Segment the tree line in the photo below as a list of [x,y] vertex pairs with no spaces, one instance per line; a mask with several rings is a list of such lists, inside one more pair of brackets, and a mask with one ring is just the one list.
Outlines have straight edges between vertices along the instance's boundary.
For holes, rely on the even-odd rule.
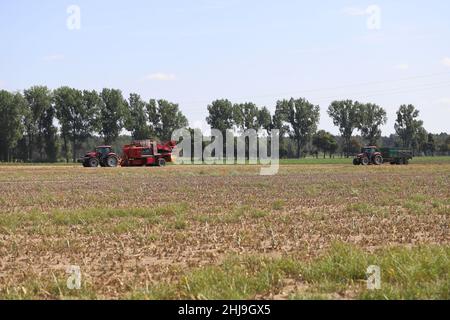
[[[290,137],[282,142],[282,153],[291,146],[291,142],[295,143],[296,157],[298,158],[308,150],[311,153],[320,151],[332,155],[339,149],[338,139],[341,143],[341,150],[347,157],[355,152],[355,144],[359,143],[354,138],[354,132],[359,131],[362,142],[369,145],[377,145],[380,141],[382,136],[381,127],[387,123],[387,112],[381,107],[372,103],[362,103],[350,100],[333,101],[326,111],[340,131],[340,137],[335,137],[330,133],[323,130],[317,131],[320,118],[320,107],[303,98],[277,101],[273,116],[266,107],[260,108],[253,103],[245,103],[235,104],[225,99],[213,101],[207,108],[209,115],[206,120],[210,126],[223,132],[235,128],[242,132],[248,129],[266,130],[269,135],[272,129],[280,129],[280,137]],[[396,134],[401,142],[400,146],[418,151],[429,152],[433,153],[436,149],[433,134],[427,133],[423,126],[423,121],[419,119],[419,111],[412,105],[402,105],[397,112],[395,127]]]
[[134,93],[130,94],[129,99],[125,99],[121,91],[116,89],[104,89],[100,92],[61,87],[53,91],[44,86],[36,86],[22,92],[11,93],[5,90],[0,91],[0,160],[5,161],[11,161],[17,159],[23,161],[57,162],[59,153],[69,162],[69,154],[76,162],[76,157],[82,143],[94,136],[100,136],[104,144],[111,144],[117,140],[124,129],[130,131],[134,139],[147,139],[151,137],[157,137],[163,140],[169,140],[173,130],[188,126],[187,118],[181,112],[178,105],[165,100],[156,100],[144,101],[139,95]]
[[[130,132],[131,138],[138,140],[151,138],[163,141],[170,140],[173,130],[188,127],[187,117],[181,112],[178,104],[161,99],[143,100],[140,95],[132,92],[126,100],[120,90],[105,88],[99,92],[65,87],[51,90],[44,86],[35,86],[21,92],[0,91],[0,161],[24,161],[55,162],[61,159],[76,161],[76,157],[85,144],[92,141],[109,145],[118,141],[124,130]],[[277,101],[273,115],[267,107],[260,107],[251,102],[233,103],[226,99],[216,100],[207,106],[208,114],[206,120],[210,127],[222,131],[225,137],[226,130],[233,130],[238,134],[249,129],[263,130],[269,135],[273,129],[279,129],[281,138],[281,155],[287,157],[300,157],[308,153],[322,152],[331,156],[339,150],[347,156],[355,152],[361,143],[375,145],[379,143],[381,138],[381,128],[387,121],[386,111],[376,104],[345,100],[332,102],[326,111],[340,131],[340,136],[335,137],[331,133],[317,129],[320,118],[320,107],[303,98]],[[419,116],[419,111],[412,105],[402,105],[397,112],[397,117],[395,127],[397,144],[414,150],[434,152],[436,149],[435,136],[427,133]],[[447,138],[440,150],[447,151],[450,147],[450,139]],[[359,130],[358,142],[354,135]]]

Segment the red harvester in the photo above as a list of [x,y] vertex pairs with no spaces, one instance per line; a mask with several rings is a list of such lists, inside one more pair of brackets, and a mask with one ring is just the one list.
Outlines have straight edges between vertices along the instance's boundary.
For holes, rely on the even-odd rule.
[[132,144],[123,146],[123,153],[121,162],[121,166],[127,167],[134,166],[165,166],[167,162],[173,162],[172,152],[176,145],[176,141],[170,141],[164,144],[159,144],[155,142],[148,140],[143,141],[134,141]]

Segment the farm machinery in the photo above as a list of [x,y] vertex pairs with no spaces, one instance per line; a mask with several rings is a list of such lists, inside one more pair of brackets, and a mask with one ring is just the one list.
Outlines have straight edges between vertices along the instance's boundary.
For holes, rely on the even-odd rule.
[[131,144],[123,147],[123,157],[121,161],[121,166],[127,167],[132,166],[165,166],[169,162],[173,162],[172,152],[176,145],[176,142],[170,141],[164,144],[159,144],[155,142],[149,141],[136,141]]
[[409,160],[413,159],[413,154],[411,150],[395,148],[379,148],[375,146],[367,146],[362,148],[361,152],[354,158],[353,163],[355,165],[370,165],[372,164],[377,165],[381,165],[386,162],[388,162],[393,165],[397,164],[398,165],[402,164],[406,165],[409,164]]
[[82,163],[84,167],[98,167],[99,165],[103,167],[116,167],[120,162],[118,155],[114,152],[111,146],[99,146],[92,151],[87,153],[84,157],[78,160],[78,161]]
[[84,167],[98,167],[99,165],[103,167],[116,167],[120,165],[124,167],[143,166],[164,166],[169,162],[173,161],[172,154],[177,142],[171,141],[164,144],[159,144],[150,140],[143,140],[141,141],[135,141],[128,145],[123,146],[122,153],[122,157],[119,157],[113,150],[111,146],[99,146],[93,151],[87,153],[84,157],[78,160],[83,164]]

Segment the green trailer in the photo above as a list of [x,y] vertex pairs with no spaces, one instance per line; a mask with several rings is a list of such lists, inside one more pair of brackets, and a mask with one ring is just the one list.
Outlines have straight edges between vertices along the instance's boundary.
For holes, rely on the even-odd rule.
[[408,164],[409,162],[413,157],[413,153],[411,150],[398,148],[379,148],[380,152],[382,155],[384,162],[388,162],[392,164],[392,165],[397,164]]

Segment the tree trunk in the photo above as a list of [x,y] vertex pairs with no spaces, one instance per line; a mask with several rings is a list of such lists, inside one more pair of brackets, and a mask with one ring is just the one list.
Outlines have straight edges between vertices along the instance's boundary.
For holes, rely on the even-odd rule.
[[30,134],[28,138],[28,161],[30,162],[32,161],[33,145],[33,140],[34,140],[32,135]]
[[39,155],[39,161],[42,162],[43,162],[43,139],[41,131],[38,136],[39,146],[39,151],[38,149]]
[[297,158],[300,159],[301,157],[301,143],[299,139],[297,141]]
[[351,138],[347,138],[346,149],[346,158],[349,158],[350,156],[350,150],[351,142]]
[[67,143],[67,139],[66,135],[63,135],[64,146],[65,152],[66,163],[69,163],[68,150]]
[[72,157],[73,155],[73,163],[77,162],[76,161],[76,138],[73,138],[72,145],[73,143],[72,153],[73,151]]
[[40,162],[43,162],[43,150],[42,141],[42,137],[40,137],[40,139],[41,143],[40,141],[39,156]]

